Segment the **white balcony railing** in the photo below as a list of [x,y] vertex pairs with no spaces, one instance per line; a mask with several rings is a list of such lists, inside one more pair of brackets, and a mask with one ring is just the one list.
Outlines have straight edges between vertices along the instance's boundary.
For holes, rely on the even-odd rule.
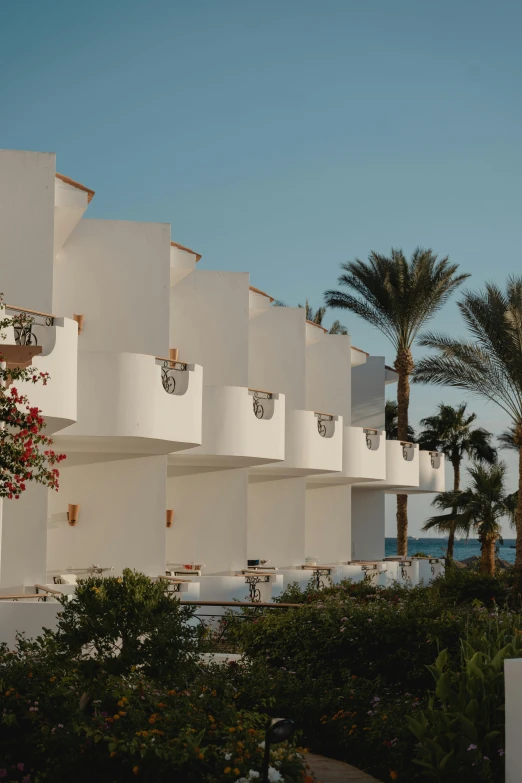
[[439,493],[445,491],[445,458],[443,453],[432,451],[425,451],[421,450],[419,453],[419,491],[434,492]]
[[343,421],[341,417],[326,413],[303,410],[289,410],[286,415],[286,440],[285,459],[281,469],[292,471],[302,475],[326,472],[338,472],[342,471]]
[[133,451],[137,453],[162,454],[192,447],[201,442],[202,428],[202,369],[199,365],[183,364],[143,354],[84,351],[78,355],[78,421],[60,436],[60,447],[75,451]]
[[387,487],[402,487],[419,488],[419,450],[417,444],[395,440],[386,440],[386,478],[385,483]]
[[237,386],[205,386],[203,392],[203,426],[202,445],[182,455],[178,455],[173,458],[174,462],[182,463],[186,456],[193,462],[198,460],[202,463],[211,458],[213,462],[222,460],[223,464],[252,465],[283,460],[285,451],[285,395]]
[[37,373],[41,372],[48,373],[50,378],[47,383],[17,382],[18,390],[28,396],[31,405],[38,407],[42,412],[46,425],[45,434],[50,435],[74,423],[77,417],[77,372],[78,326],[74,320],[13,306],[7,305],[0,310],[0,319],[14,319],[12,324],[3,331],[4,339],[0,339],[0,354],[2,345],[40,346],[42,350],[31,362]]
[[382,480],[386,479],[386,445],[385,432],[374,429],[358,427],[345,427],[343,442],[343,476],[352,479],[354,483],[360,482]]

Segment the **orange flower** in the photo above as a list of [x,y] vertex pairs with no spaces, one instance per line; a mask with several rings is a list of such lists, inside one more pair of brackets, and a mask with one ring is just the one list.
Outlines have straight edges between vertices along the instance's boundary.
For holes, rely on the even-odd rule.
[[56,681],[56,677],[54,676],[50,678],[50,682],[52,682]]
[[228,774],[232,771],[231,768],[232,767],[226,767],[224,770],[224,774]]
[[234,771],[233,769],[235,775],[239,775],[240,773],[240,769],[236,767],[235,769],[234,767]]
[[120,715],[118,714],[114,714],[113,716],[113,720],[115,720],[115,721],[120,719]]
[[204,755],[203,753],[199,753],[198,757],[200,760],[204,760]]
[[391,772],[390,770],[390,778],[393,780],[397,780],[398,778],[398,773],[392,770]]
[[125,716],[127,714],[126,711],[120,710],[119,715],[121,716]]
[[117,753],[116,751],[112,751],[110,754],[111,759],[112,758],[116,757]]
[[138,775],[139,773],[139,767],[134,765],[133,770],[134,775]]

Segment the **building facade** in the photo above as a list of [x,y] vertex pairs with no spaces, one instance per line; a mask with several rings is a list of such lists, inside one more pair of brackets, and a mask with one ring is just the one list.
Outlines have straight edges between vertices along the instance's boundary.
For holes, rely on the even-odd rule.
[[[350,336],[334,335],[306,320],[304,308],[274,307],[272,297],[253,286],[248,273],[205,271],[200,255],[174,241],[168,224],[89,219],[88,210],[94,191],[56,172],[54,154],[2,150],[0,154],[0,285],[8,316],[24,311],[33,318],[32,337],[43,348],[33,365],[52,376],[48,384],[23,389],[42,412],[57,449],[68,456],[60,468],[60,491],[31,486],[19,500],[2,501],[0,544],[0,595],[32,591],[35,584],[52,585],[65,574],[82,574],[94,563],[118,573],[130,566],[154,578],[167,572],[184,576],[193,594],[218,599],[259,595],[270,599],[289,582],[308,580],[319,568],[335,580],[374,570],[380,580],[400,577],[396,563],[384,560],[384,493],[438,492],[444,489],[443,455],[419,451],[417,445],[386,441],[384,429],[385,386],[397,380],[383,357],[371,356],[352,345]],[[263,564],[261,587],[249,584],[248,561]],[[7,329],[5,344],[25,339]],[[76,507],[77,523],[67,518],[69,506]]]

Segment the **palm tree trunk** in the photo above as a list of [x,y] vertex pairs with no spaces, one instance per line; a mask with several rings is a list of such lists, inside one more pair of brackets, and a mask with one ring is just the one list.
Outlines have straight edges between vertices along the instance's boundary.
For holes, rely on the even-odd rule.
[[[455,531],[456,525],[452,522],[449,532],[447,548],[447,559],[453,559],[454,553]],[[460,459],[454,459],[452,462],[454,473],[454,485],[453,487],[454,491],[459,491],[460,487]],[[453,514],[456,515],[457,511],[454,507]]]
[[[409,377],[413,369],[413,361],[410,349],[398,351],[395,363],[395,368],[398,374],[397,400],[398,404],[398,440],[403,441],[408,441],[408,415],[410,391]],[[397,497],[397,555],[407,556],[408,513],[407,515],[408,496],[400,493]]]
[[493,576],[495,573],[495,543],[496,539],[495,536],[487,535],[481,538],[481,561],[480,568],[481,572]]
[[514,577],[515,589],[518,593],[522,593],[522,425],[517,426],[517,443],[519,450],[519,459],[518,494],[517,505],[515,517],[516,537],[515,566],[515,572]]

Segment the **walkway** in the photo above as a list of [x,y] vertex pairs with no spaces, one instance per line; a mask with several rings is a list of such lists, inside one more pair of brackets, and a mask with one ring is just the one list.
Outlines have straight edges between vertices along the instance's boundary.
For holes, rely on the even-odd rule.
[[315,754],[307,754],[306,760],[314,776],[322,783],[379,783],[376,779],[348,764]]

